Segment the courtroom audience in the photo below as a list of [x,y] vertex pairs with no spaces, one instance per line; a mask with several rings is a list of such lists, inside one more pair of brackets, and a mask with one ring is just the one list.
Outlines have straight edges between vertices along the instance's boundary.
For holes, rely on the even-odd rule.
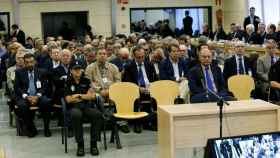
[[[52,116],[58,115],[59,125],[63,122],[61,109],[56,111],[54,107],[62,104],[61,99],[64,98],[66,102],[67,119],[65,123],[70,135],[74,132],[77,145],[77,156],[85,156],[85,149],[83,124],[85,120],[91,124],[90,133],[90,151],[92,155],[99,155],[97,143],[100,139],[100,134],[104,116],[108,107],[103,106],[104,102],[114,107],[114,103],[109,98],[109,89],[112,84],[119,82],[131,82],[139,86],[140,97],[134,101],[134,111],[145,111],[150,115],[142,121],[117,121],[118,127],[123,133],[128,133],[131,125],[135,133],[142,133],[142,128],[153,131],[157,131],[157,102],[150,94],[150,84],[159,80],[170,80],[176,82],[179,88],[179,94],[175,100],[179,98],[188,103],[198,103],[215,102],[219,100],[213,93],[228,101],[237,100],[228,89],[228,81],[230,77],[237,75],[248,75],[252,77],[255,83],[254,98],[279,102],[280,92],[280,61],[278,57],[280,38],[279,25],[277,33],[275,24],[264,24],[255,13],[255,8],[251,7],[249,16],[244,19],[244,28],[239,24],[234,22],[230,23],[230,31],[226,34],[223,25],[217,25],[214,34],[208,23],[203,24],[202,29],[197,34],[198,38],[183,34],[178,29],[175,33],[170,28],[169,20],[158,21],[155,25],[147,25],[145,21],[140,21],[131,26],[134,31],[139,30],[128,35],[120,34],[109,37],[92,34],[91,28],[87,27],[86,35],[76,40],[62,38],[66,35],[46,36],[45,40],[35,37],[29,37],[23,41],[22,36],[18,27],[13,30],[11,39],[6,43],[7,49],[0,39],[0,83],[6,80],[7,90],[11,108],[20,120],[18,124],[23,130],[20,135],[25,135],[31,138],[36,136],[38,132],[34,120],[36,111],[39,111],[39,116],[43,119],[44,135],[49,138],[52,134],[49,126]],[[259,54],[253,60],[250,49],[260,52],[264,49],[265,55]],[[107,129],[111,127],[103,126]]]

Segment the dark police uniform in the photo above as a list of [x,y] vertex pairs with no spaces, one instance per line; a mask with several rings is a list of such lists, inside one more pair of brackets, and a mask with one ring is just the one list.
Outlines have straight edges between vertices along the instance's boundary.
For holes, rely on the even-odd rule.
[[[78,143],[82,143],[84,142],[83,135],[83,127],[82,125],[85,118],[91,123],[91,142],[95,142],[100,139],[100,132],[103,119],[102,113],[104,111],[102,98],[97,96],[95,101],[84,101],[77,103],[68,103],[67,108],[69,109],[73,127],[75,134],[75,138],[77,142]],[[71,77],[67,80],[65,90],[65,96],[69,96],[75,94],[86,94],[90,88],[90,84],[91,84],[90,80],[86,78],[83,76],[81,76],[80,83],[78,84],[75,83],[73,78]]]

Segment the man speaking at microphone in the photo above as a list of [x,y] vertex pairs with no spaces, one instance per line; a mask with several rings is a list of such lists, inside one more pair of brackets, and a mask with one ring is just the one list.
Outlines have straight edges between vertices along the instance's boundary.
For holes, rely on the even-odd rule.
[[226,88],[226,86],[224,78],[220,68],[216,65],[212,63],[213,55],[210,50],[206,47],[202,49],[200,49],[199,56],[199,64],[198,64],[192,68],[189,72],[189,85],[191,96],[190,103],[214,102],[218,100],[211,92],[217,93],[222,98],[227,101],[232,100],[236,100],[231,96],[230,96]]

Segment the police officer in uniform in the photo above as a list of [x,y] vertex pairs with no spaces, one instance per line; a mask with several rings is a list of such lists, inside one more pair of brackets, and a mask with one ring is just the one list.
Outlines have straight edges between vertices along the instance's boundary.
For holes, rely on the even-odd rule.
[[72,121],[72,125],[74,130],[75,136],[76,141],[78,145],[77,152],[77,156],[84,156],[85,154],[84,150],[83,127],[83,120],[88,119],[91,124],[91,134],[90,151],[92,155],[100,155],[97,146],[97,142],[100,138],[100,132],[103,119],[103,112],[104,110],[102,98],[97,96],[91,87],[91,83],[89,79],[85,78],[83,74],[83,70],[81,65],[75,62],[70,67],[70,76],[66,82],[65,93],[65,97],[69,111]]

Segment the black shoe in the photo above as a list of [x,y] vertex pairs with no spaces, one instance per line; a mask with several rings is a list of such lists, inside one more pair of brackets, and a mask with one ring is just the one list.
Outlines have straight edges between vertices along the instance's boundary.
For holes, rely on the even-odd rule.
[[81,157],[85,155],[84,147],[84,143],[78,143],[77,154],[75,154],[79,157]]
[[45,129],[44,133],[45,137],[51,137],[52,135],[51,131],[49,130],[51,129]]
[[27,136],[30,138],[32,138],[36,136],[37,134],[38,136],[38,132],[35,126],[34,126],[30,128],[29,129],[27,132]]
[[95,156],[99,155],[99,151],[97,147],[97,143],[95,142],[91,142],[91,146],[90,149],[91,155]]
[[137,133],[141,133],[142,131],[141,126],[139,125],[135,125],[134,128],[134,132]]
[[120,125],[120,130],[124,133],[129,133],[130,131],[129,127],[127,126],[129,125],[122,125],[121,127]]

